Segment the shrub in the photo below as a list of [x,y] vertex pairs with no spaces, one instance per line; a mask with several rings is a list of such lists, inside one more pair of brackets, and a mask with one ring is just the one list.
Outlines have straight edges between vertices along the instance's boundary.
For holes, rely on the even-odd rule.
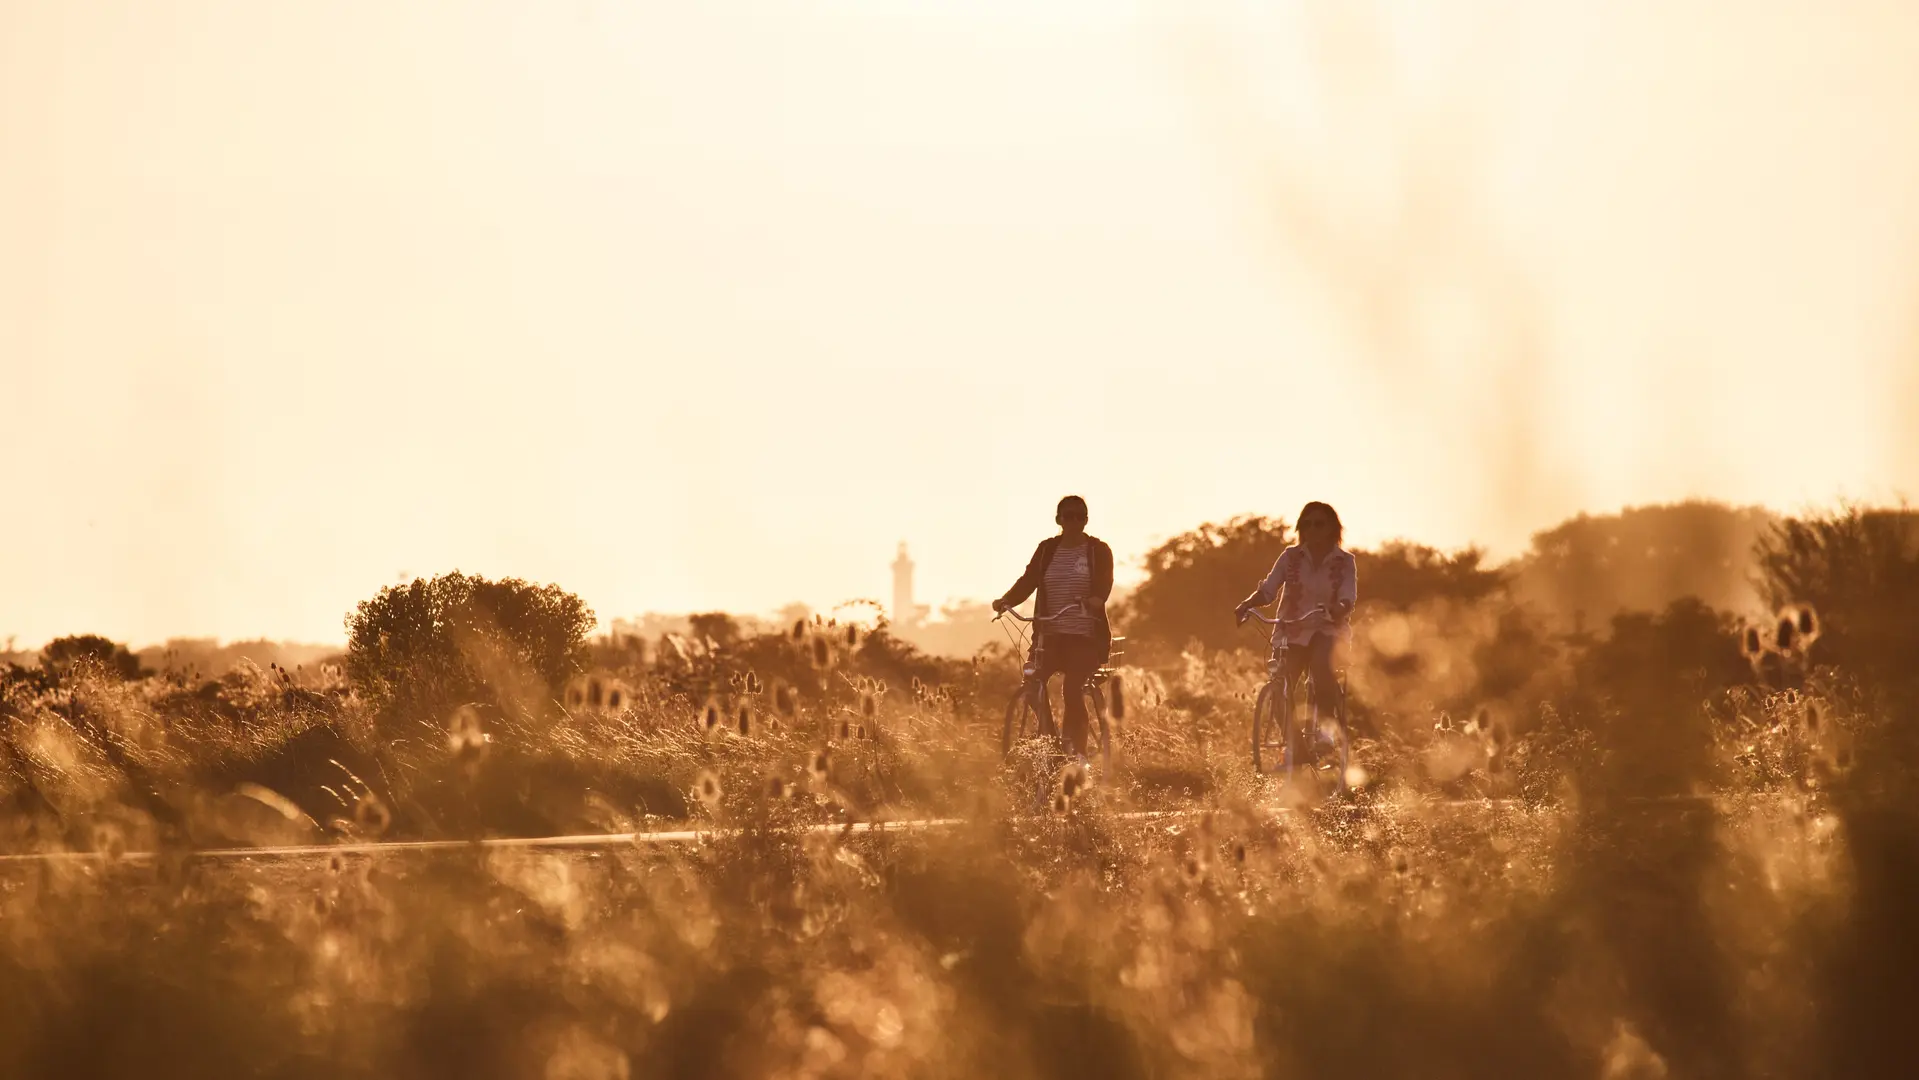
[[347,673],[360,693],[389,720],[404,717],[436,724],[455,706],[472,701],[521,713],[542,712],[564,682],[586,668],[587,636],[596,619],[579,597],[553,585],[535,585],[512,577],[496,581],[457,572],[387,588],[361,604],[348,619]]
[[[1278,555],[1293,541],[1283,520],[1244,515],[1222,524],[1208,523],[1166,541],[1145,555],[1146,578],[1123,607],[1127,631],[1144,649],[1143,659],[1167,659],[1167,653],[1195,641],[1211,649],[1251,647],[1265,637],[1237,631],[1229,611],[1270,571]],[[1354,550],[1361,604],[1364,609],[1403,611],[1424,602],[1441,599],[1471,603],[1496,595],[1504,586],[1505,574],[1482,566],[1484,552],[1474,548],[1448,552],[1404,541],[1390,541],[1376,550]]]
[[99,635],[88,634],[62,637],[49,642],[42,650],[40,656],[41,667],[50,673],[62,675],[76,668],[86,667],[105,675],[125,680],[140,678],[143,672],[139,661],[125,646]]
[[1876,679],[1896,681],[1910,678],[1913,657],[1919,654],[1919,621],[1912,616],[1919,603],[1919,513],[1905,510],[1867,510],[1854,507],[1835,513],[1780,521],[1761,538],[1756,549],[1764,597],[1772,606],[1811,605],[1823,625],[1812,656],[1818,661],[1844,667]]

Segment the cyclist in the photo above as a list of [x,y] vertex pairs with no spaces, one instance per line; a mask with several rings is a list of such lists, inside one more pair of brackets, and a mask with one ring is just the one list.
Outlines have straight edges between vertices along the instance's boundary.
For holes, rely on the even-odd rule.
[[1349,616],[1357,600],[1355,559],[1339,545],[1344,530],[1336,511],[1325,502],[1313,501],[1303,506],[1295,527],[1301,542],[1282,551],[1265,580],[1235,608],[1236,621],[1243,624],[1250,610],[1281,599],[1279,618],[1289,621],[1278,629],[1288,637],[1286,680],[1295,681],[1302,670],[1311,672],[1314,699],[1325,709],[1335,708],[1339,691],[1334,672],[1334,647],[1350,637]]
[[[992,603],[995,614],[1016,606],[1037,591],[1036,617],[1059,616],[1035,633],[1035,648],[1044,639],[1037,676],[1043,684],[1052,674],[1064,672],[1065,719],[1063,731],[1070,752],[1085,757],[1088,721],[1084,690],[1087,680],[1108,660],[1112,635],[1104,607],[1113,586],[1113,559],[1110,546],[1085,532],[1089,514],[1085,499],[1071,494],[1060,500],[1055,511],[1060,534],[1040,542],[1023,574],[1003,596]],[[1052,719],[1043,693],[1036,704],[1045,721]]]

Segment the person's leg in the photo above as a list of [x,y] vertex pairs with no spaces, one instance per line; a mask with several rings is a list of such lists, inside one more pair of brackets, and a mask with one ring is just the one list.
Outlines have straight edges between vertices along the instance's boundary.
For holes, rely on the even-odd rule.
[[1336,715],[1342,703],[1340,690],[1334,668],[1336,637],[1331,634],[1322,632],[1314,635],[1308,647],[1309,661],[1313,685],[1313,701],[1318,705],[1321,717],[1330,718]]
[[1310,670],[1310,643],[1291,642],[1285,653],[1282,669],[1282,696],[1273,704],[1276,726],[1268,738],[1280,738],[1294,752],[1304,752],[1293,745],[1293,734],[1300,726],[1310,723],[1310,700],[1305,676]]
[[1303,704],[1308,703],[1302,692],[1302,677],[1311,670],[1311,644],[1291,643],[1286,651],[1282,671],[1285,685],[1293,691],[1296,700]]
[[1042,730],[1053,728],[1053,721],[1047,689],[1047,681],[1062,670],[1063,639],[1060,635],[1036,634],[1034,648],[1037,658],[1035,669],[1034,707]]
[[1091,637],[1074,636],[1068,639],[1071,643],[1061,664],[1064,673],[1065,715],[1064,735],[1069,751],[1083,757],[1086,753],[1088,729],[1088,713],[1084,690],[1087,682],[1098,667],[1097,644]]

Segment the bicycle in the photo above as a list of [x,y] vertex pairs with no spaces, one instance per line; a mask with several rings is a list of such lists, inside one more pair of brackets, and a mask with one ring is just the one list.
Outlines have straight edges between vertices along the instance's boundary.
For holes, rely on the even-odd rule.
[[[1010,608],[993,617],[1012,616],[1018,629],[1011,635],[1016,647],[1027,654],[1022,683],[1007,702],[1002,728],[1002,755],[1010,758],[1015,746],[1028,738],[1029,728],[1033,737],[1050,738],[1063,747],[1064,741],[1047,695],[1046,680],[1039,677],[1046,636],[1038,625],[1075,612],[1081,605],[1075,605],[1053,615],[1028,617]],[[1109,653],[1108,662],[1093,672],[1082,687],[1097,728],[1101,769],[1111,767],[1111,734],[1102,687],[1113,677],[1113,662],[1121,655],[1117,648],[1124,638],[1112,638],[1115,649]],[[1030,646],[1026,630],[1018,624],[1032,625],[1036,633]]]
[[1303,670],[1294,679],[1286,679],[1287,654],[1291,645],[1285,630],[1327,611],[1323,605],[1295,619],[1269,618],[1254,608],[1246,613],[1273,628],[1267,664],[1269,678],[1256,699],[1252,727],[1252,755],[1256,773],[1265,774],[1265,759],[1277,750],[1287,781],[1296,781],[1296,773],[1303,765],[1316,780],[1323,769],[1334,769],[1336,789],[1343,794],[1349,790],[1347,776],[1350,765],[1350,739],[1346,721],[1344,686],[1335,684],[1336,698],[1330,719],[1321,715],[1320,689],[1315,685],[1310,697],[1310,735],[1300,721],[1297,690],[1312,676]]

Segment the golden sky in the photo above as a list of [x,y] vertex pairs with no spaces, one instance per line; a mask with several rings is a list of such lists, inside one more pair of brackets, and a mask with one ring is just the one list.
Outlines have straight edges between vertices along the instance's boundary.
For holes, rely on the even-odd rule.
[[1577,511],[1699,495],[1791,508],[1919,490],[1919,6],[1896,1],[1156,4],[1029,2],[705,4],[596,0],[0,0],[0,453],[8,483],[0,529],[0,639],[96,630],[141,644],[177,634],[338,640],[345,611],[399,574],[459,569],[561,582],[607,618],[649,610],[772,608],[887,594],[894,544],[912,543],[924,599],[998,594],[1047,530],[1055,498],[1078,491],[1123,561],[1198,521],[1332,500],[1359,544],[1396,536],[1517,551],[1529,532]]

